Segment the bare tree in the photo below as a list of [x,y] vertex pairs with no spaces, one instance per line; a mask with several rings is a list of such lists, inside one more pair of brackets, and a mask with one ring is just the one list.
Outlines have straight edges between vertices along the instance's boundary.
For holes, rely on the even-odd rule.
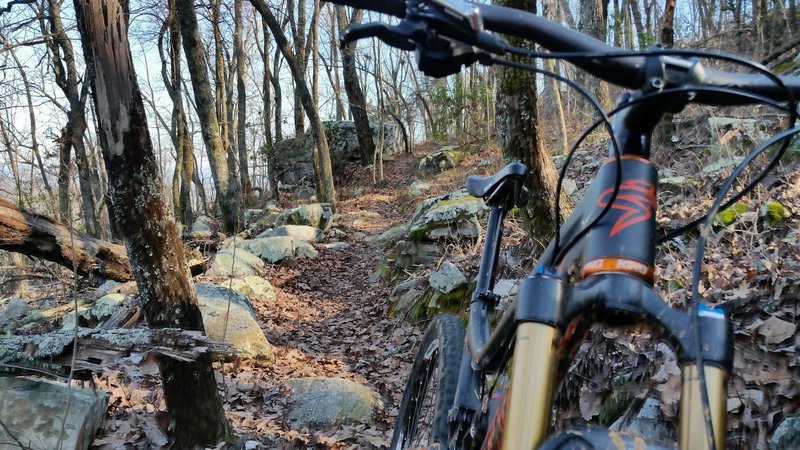
[[[364,166],[370,164],[375,152],[375,146],[366,108],[366,99],[357,74],[355,56],[356,43],[349,43],[342,50],[343,75],[345,91],[347,95],[351,113],[353,117],[358,141],[362,153]],[[350,25],[361,23],[363,16],[363,10],[354,9],[352,17],[348,20],[344,7],[336,6],[337,19],[340,31]]]
[[[543,147],[538,117],[536,75],[528,72],[509,68],[500,68],[500,82],[497,94],[497,123],[505,157],[510,160],[518,160],[527,165],[531,171],[527,184],[532,194],[527,206],[522,209],[527,228],[535,243],[545,243],[555,231],[554,207],[556,200],[555,192],[558,176],[551,156]],[[535,0],[502,0],[495,3],[502,5],[536,13]],[[511,45],[519,46],[530,45],[517,38],[511,38]]]
[[224,138],[216,112],[214,98],[206,69],[207,65],[194,8],[194,3],[190,0],[176,0],[176,4],[184,50],[186,55],[195,97],[196,110],[200,121],[202,135],[206,146],[211,170],[217,192],[217,201],[222,212],[224,229],[230,233],[239,229],[241,217],[241,186],[237,175],[232,171]]
[[[137,82],[128,42],[126,12],[118,1],[111,0],[74,0],[86,62],[95,71],[92,93],[97,114],[100,142],[107,167],[114,211],[113,216],[121,231],[141,296],[145,303],[145,315],[150,327],[179,327],[192,330],[203,330],[203,322],[186,264],[176,224],[167,212],[158,164],[149,135],[143,102]],[[175,424],[175,446],[181,448],[211,446],[230,437],[230,427],[225,417],[209,355],[204,355],[194,361],[186,362],[162,356],[158,359],[166,402]]]

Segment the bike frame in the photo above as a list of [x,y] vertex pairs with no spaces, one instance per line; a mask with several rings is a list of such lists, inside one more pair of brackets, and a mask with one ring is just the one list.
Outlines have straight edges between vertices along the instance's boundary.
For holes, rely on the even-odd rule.
[[[704,449],[709,447],[708,435],[712,434],[717,449],[725,448],[726,438],[727,379],[733,363],[733,338],[732,325],[722,310],[702,308],[697,329],[690,313],[672,309],[653,289],[657,176],[649,157],[652,130],[666,112],[673,110],[675,106],[651,102],[633,105],[616,115],[613,130],[620,149],[619,160],[614,155],[602,165],[593,183],[560,231],[562,243],[569,242],[603,210],[612,196],[617,182],[617,168],[621,167],[616,198],[601,220],[551,267],[547,265],[556,250],[552,244],[546,249],[533,273],[522,282],[517,300],[506,311],[493,331],[489,327],[489,313],[496,299],[493,290],[504,218],[509,208],[505,203],[491,206],[476,289],[471,299],[466,344],[461,364],[454,408],[450,411],[451,433],[450,447],[467,448],[482,443],[482,449],[536,449],[550,434],[553,396],[579,344],[593,323],[600,321],[616,326],[637,322],[651,323],[661,328],[675,350],[682,368],[682,383],[679,420],[679,443],[681,448]],[[487,424],[483,415],[482,380],[503,370],[507,351],[513,346],[513,363],[510,384],[497,411]],[[695,342],[698,337],[702,343],[702,355],[713,430],[707,430],[696,361],[697,356]],[[624,95],[620,102],[626,102],[639,95],[638,91]]]

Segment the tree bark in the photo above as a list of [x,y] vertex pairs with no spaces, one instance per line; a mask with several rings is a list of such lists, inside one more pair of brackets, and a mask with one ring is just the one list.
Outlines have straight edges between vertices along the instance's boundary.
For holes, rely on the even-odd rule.
[[[522,210],[525,223],[534,243],[538,243],[538,250],[543,250],[543,245],[555,232],[554,208],[556,199],[556,188],[558,176],[551,156],[542,145],[538,118],[536,76],[532,73],[504,67],[499,70],[500,81],[497,93],[497,120],[504,156],[509,160],[518,160],[527,165],[531,172],[526,183],[532,194],[528,203]],[[534,0],[500,0],[497,4],[536,13],[536,5]],[[525,46],[530,44],[518,38],[512,38],[509,43],[514,46]]]
[[[362,154],[362,161],[365,166],[370,164],[375,150],[375,146],[366,108],[366,99],[357,74],[355,56],[356,43],[349,43],[342,50],[342,57],[344,85],[351,113],[353,117],[357,137]],[[363,10],[354,10],[352,20],[348,20],[343,6],[336,5],[336,12],[340,31],[350,25],[360,23],[363,16]]]
[[[606,41],[607,33],[607,28],[606,21],[608,0],[581,0],[581,4],[580,21],[578,25],[578,30],[604,42]],[[601,106],[608,111],[612,106],[608,86],[606,83],[593,76],[589,76],[580,70],[580,83],[587,87],[597,99]]]
[[664,12],[661,20],[660,33],[660,42],[666,47],[674,47],[674,17],[676,4],[676,0],[665,0]]
[[[96,110],[100,142],[107,167],[115,220],[121,230],[144,306],[145,316],[151,328],[178,327],[191,330],[203,330],[203,322],[188,272],[175,222],[167,212],[159,169],[149,134],[143,102],[139,89],[128,42],[126,14],[121,4],[112,0],[74,0],[75,8],[86,62],[95,72],[92,93]],[[190,363],[160,356],[159,363],[166,403],[175,424],[175,446],[179,448],[215,446],[219,441],[229,439],[231,432],[223,410],[209,356],[205,355]]]
[[201,126],[201,131],[208,153],[210,166],[217,192],[217,201],[222,212],[223,225],[226,232],[235,232],[240,228],[241,214],[240,182],[230,169],[228,155],[215,111],[215,105],[208,76],[206,62],[194,9],[194,2],[190,0],[176,0],[176,6],[180,23],[181,34],[195,96],[196,109]]
[[322,122],[315,107],[310,93],[292,52],[290,45],[277,20],[264,0],[249,0],[266,21],[275,39],[277,45],[290,68],[296,87],[312,129],[316,146],[314,154],[315,171],[320,173],[321,179],[316,188],[319,200],[330,204],[334,213],[336,209],[336,195],[333,180],[329,149]]
[[133,275],[124,246],[100,240],[74,230],[70,231],[68,227],[44,216],[22,210],[9,201],[0,199],[0,249],[40,258],[71,268],[74,254],[78,273],[85,276],[91,276],[123,281],[133,280]]
[[246,64],[242,38],[243,30],[242,0],[235,0],[235,13],[234,54],[236,69],[237,103],[237,123],[236,123],[238,160],[239,164],[239,175],[241,180],[242,190],[242,194],[245,205],[251,200],[252,194],[252,187],[250,178],[246,140],[246,121],[247,95],[245,85]]

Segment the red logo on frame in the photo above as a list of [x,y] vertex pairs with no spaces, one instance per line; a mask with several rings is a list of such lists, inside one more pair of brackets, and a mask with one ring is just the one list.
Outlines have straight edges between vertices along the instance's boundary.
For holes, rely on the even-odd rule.
[[[650,219],[654,214],[656,207],[656,195],[655,186],[650,181],[643,179],[631,179],[623,182],[620,186],[618,194],[611,207],[615,209],[623,211],[622,215],[619,217],[611,230],[609,236],[613,236],[634,224]],[[597,202],[598,207],[604,207],[608,204],[608,200],[615,189],[612,187],[605,190],[600,196]]]

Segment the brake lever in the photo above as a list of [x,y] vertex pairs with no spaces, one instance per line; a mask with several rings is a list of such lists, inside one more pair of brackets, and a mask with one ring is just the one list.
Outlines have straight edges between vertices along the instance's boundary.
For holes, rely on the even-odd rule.
[[340,32],[340,45],[343,47],[352,42],[365,38],[376,37],[388,45],[404,50],[410,51],[416,49],[416,45],[413,39],[414,34],[418,31],[418,27],[412,27],[408,22],[404,21],[397,26],[393,26],[378,22],[349,26]]

